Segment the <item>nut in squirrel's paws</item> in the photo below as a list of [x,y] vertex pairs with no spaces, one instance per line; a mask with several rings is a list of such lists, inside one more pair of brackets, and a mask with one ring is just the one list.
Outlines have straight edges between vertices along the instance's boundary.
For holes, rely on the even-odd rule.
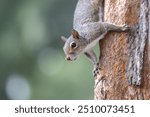
[[122,31],[126,31],[130,29],[130,28],[131,27],[126,24],[124,24],[122,30]]
[[99,72],[100,68],[99,67],[99,63],[96,63],[98,64],[94,67],[93,72],[94,79],[95,77],[96,79],[97,75],[101,74]]

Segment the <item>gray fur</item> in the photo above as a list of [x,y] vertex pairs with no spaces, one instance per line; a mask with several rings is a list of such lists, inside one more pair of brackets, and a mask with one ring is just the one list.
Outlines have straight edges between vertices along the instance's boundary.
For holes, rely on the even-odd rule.
[[[74,20],[73,27],[76,32],[69,37],[65,43],[64,48],[64,52],[66,56],[66,59],[71,61],[76,60],[81,53],[84,53],[92,62],[94,66],[93,74],[95,77],[98,73],[98,67],[99,67],[97,63],[98,63],[96,55],[92,49],[99,41],[99,40],[103,39],[106,34],[110,31],[125,31],[129,29],[130,28],[126,25],[120,25],[122,26],[111,24],[112,23],[101,22],[98,20],[103,18],[99,18],[99,9],[93,4],[93,0],[78,0],[74,15]],[[75,42],[77,46],[76,48],[71,48],[69,44],[73,42]],[[101,6],[103,0],[99,0],[97,6]],[[79,34],[78,38],[72,38],[75,37],[74,34]]]

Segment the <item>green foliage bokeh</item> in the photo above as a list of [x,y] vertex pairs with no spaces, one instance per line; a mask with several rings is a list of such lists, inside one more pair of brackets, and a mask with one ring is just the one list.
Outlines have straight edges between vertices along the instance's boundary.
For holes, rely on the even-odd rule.
[[94,80],[92,76],[92,65],[85,56],[82,56],[77,60],[73,62],[69,62],[64,60],[63,43],[60,39],[61,34],[68,37],[72,28],[73,19],[73,15],[75,7],[77,0],[0,0],[0,99],[93,99],[93,90]]

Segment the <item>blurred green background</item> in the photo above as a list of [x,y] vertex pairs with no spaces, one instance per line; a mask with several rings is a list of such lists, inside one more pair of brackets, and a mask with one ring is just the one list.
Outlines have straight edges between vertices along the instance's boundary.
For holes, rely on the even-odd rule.
[[72,28],[73,19],[73,15],[77,0],[0,0],[0,99],[51,99],[71,99],[93,99],[93,92],[94,80],[92,74],[92,65],[84,55],[83,55],[77,60],[73,62],[69,62],[64,60],[64,54],[62,49],[64,44],[60,39],[61,34],[68,37]]

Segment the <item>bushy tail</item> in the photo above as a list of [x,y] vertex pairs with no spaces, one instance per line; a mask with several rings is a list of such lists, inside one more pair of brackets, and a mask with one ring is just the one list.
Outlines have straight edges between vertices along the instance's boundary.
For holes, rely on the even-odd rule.
[[101,23],[104,19],[104,0],[91,0],[91,4],[99,11],[99,21],[101,21]]

